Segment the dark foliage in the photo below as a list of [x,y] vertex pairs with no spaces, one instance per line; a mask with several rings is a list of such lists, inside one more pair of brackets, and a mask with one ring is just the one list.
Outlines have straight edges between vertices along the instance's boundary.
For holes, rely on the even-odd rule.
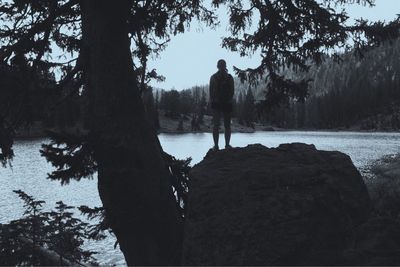
[[43,144],[42,147],[41,154],[46,157],[47,160],[52,163],[56,170],[49,174],[49,178],[53,180],[59,180],[63,184],[67,184],[72,179],[79,180],[87,177],[91,178],[97,169],[97,164],[94,158],[93,151],[90,145],[89,138],[88,136],[73,134],[50,132],[48,133],[52,140],[50,144]]
[[[124,3],[109,3],[115,7],[127,7],[123,9],[114,8],[115,12],[127,11],[127,19],[122,21],[125,27],[118,28],[130,37],[132,62],[126,52],[127,63],[120,73],[129,73],[130,77],[124,76],[123,84],[131,84],[133,90],[128,93],[129,97],[115,93],[115,103],[124,103],[123,108],[118,104],[111,108],[94,100],[93,91],[99,87],[88,81],[98,78],[89,74],[92,69],[90,54],[94,51],[87,45],[88,29],[81,28],[91,24],[84,20],[91,13],[102,13],[98,10],[89,12],[84,8],[93,2],[86,0],[72,0],[38,1],[16,0],[0,2],[0,62],[8,67],[27,70],[22,74],[28,84],[21,87],[29,89],[22,96],[16,97],[3,105],[15,107],[10,117],[6,112],[0,123],[1,160],[4,164],[12,158],[12,143],[15,130],[29,120],[29,113],[20,114],[20,109],[30,103],[25,100],[31,96],[32,88],[38,88],[38,78],[40,71],[58,72],[61,76],[49,89],[54,92],[60,92],[61,101],[52,101],[53,108],[58,109],[63,107],[62,103],[72,97],[76,99],[75,103],[82,111],[81,125],[72,125],[61,115],[61,122],[70,127],[60,127],[51,133],[52,143],[43,147],[42,154],[58,169],[48,176],[67,184],[70,179],[78,180],[84,177],[90,177],[97,169],[97,164],[101,161],[99,150],[108,151],[107,159],[122,157],[118,151],[136,150],[138,157],[146,155],[157,155],[162,150],[154,145],[155,134],[142,119],[142,106],[135,100],[139,93],[145,93],[149,79],[163,79],[155,71],[147,69],[147,59],[163,50],[172,35],[184,32],[192,20],[197,19],[208,25],[215,25],[216,19],[212,12],[204,8],[201,1],[124,1]],[[159,262],[167,258],[176,262],[178,257],[168,255],[164,250],[158,249],[158,246],[165,247],[163,239],[167,234],[156,238],[155,244],[149,247],[149,255],[154,252],[162,258],[148,258],[148,262]],[[131,239],[132,231],[125,236],[127,228],[117,237],[125,239],[123,251],[130,260],[137,251],[130,251],[132,246],[126,243],[139,242]],[[110,213],[121,208],[121,213],[116,212],[119,218],[139,212],[131,205],[115,207],[114,202],[107,208]],[[136,166],[131,166],[131,160],[117,160],[121,166],[128,163],[130,172],[128,179],[137,179],[137,185],[148,185],[145,174],[141,177],[133,176]],[[141,131],[145,135],[154,137],[143,139],[142,147],[126,148],[127,140],[130,145],[141,140],[133,140],[133,134]],[[106,118],[98,116],[99,112],[93,112],[100,106],[104,106],[111,118],[108,122],[104,122],[105,130],[100,123]],[[178,228],[178,222],[174,220],[174,210],[167,210],[170,214],[166,220],[172,226]],[[141,122],[141,129],[137,130],[125,125],[136,120]],[[154,168],[156,173],[164,173],[159,167],[164,165],[158,160]],[[160,195],[169,195],[166,183],[160,182],[164,191]],[[144,200],[145,206],[157,203],[158,199]],[[48,114],[53,112],[49,105],[43,104]],[[103,159],[102,168],[119,169],[105,164]],[[128,186],[126,192],[127,199],[133,188]],[[122,184],[108,176],[107,178],[119,186]],[[136,119],[134,112],[127,116],[128,111],[136,110],[138,114]],[[117,129],[112,127],[119,123],[124,126]],[[161,224],[157,221],[152,220],[153,225]],[[134,259],[146,258],[143,254]],[[149,220],[145,214],[142,220]],[[108,3],[103,1],[104,6],[101,12]],[[90,23],[99,23],[95,19]],[[55,53],[61,50],[61,56]],[[136,105],[133,109],[128,105]],[[124,110],[120,114],[116,110]],[[103,95],[103,99],[110,100]],[[156,180],[158,176],[150,178]],[[171,235],[173,241],[176,237]]]
[[195,87],[188,89],[180,91],[174,90],[166,91],[162,90],[159,102],[157,106],[166,112],[166,115],[172,118],[177,118],[181,115],[194,115],[199,118],[201,124],[202,123],[202,119],[207,112],[208,98],[207,100],[206,92],[209,89],[205,86],[202,87],[196,86]]
[[345,60],[341,63],[335,63],[333,59],[329,58],[319,67],[314,66],[307,75],[313,79],[310,95],[303,104],[293,101],[287,105],[273,108],[269,113],[263,115],[262,120],[280,127],[293,128],[323,128],[323,129],[356,127],[363,130],[395,130],[400,129],[400,111],[398,107],[400,102],[400,91],[398,90],[400,81],[400,67],[398,60],[400,53],[400,41],[396,40],[392,45],[388,44],[364,53],[363,60],[349,53],[343,56]]
[[[96,252],[84,249],[81,247],[86,239],[93,239],[98,240],[104,238],[104,236],[96,234],[94,230],[97,226],[92,226],[73,216],[73,211],[74,207],[67,205],[60,201],[56,203],[55,209],[49,212],[43,211],[42,206],[45,202],[36,200],[22,191],[13,191],[18,194],[19,198],[23,200],[25,209],[24,216],[20,219],[12,221],[9,224],[0,224],[0,265],[50,265],[59,264],[64,265],[67,263],[75,264],[88,263],[92,265],[96,264],[93,257]],[[99,212],[95,209],[91,210],[86,207],[81,209],[87,213]]]
[[142,93],[142,97],[147,118],[152,127],[156,130],[160,128],[158,115],[159,117],[158,110],[158,101],[154,99],[153,90],[151,87],[147,87]]
[[160,104],[160,108],[166,110],[168,116],[175,118],[181,114],[181,113],[185,113],[188,112],[181,107],[185,106],[189,103],[180,103],[183,98],[182,96],[181,98],[181,93],[176,90],[172,90],[170,91],[166,91],[161,93]]
[[252,127],[256,116],[255,101],[254,96],[251,89],[248,89],[248,90],[244,98],[243,103],[239,103],[238,106],[242,106],[242,109],[239,114],[240,114],[241,118],[239,119],[244,122],[243,123],[250,127]]
[[[1,150],[0,159],[4,165],[13,157],[12,145],[15,130],[31,120],[32,112],[27,107],[35,109],[45,108],[48,114],[54,112],[58,114],[63,107],[62,103],[73,96],[85,97],[85,72],[87,64],[85,53],[82,47],[81,9],[82,1],[74,0],[38,1],[17,0],[19,1],[4,1],[0,3],[0,61],[2,65],[2,72],[9,72],[9,78],[3,75],[0,82],[8,86],[0,86],[2,96],[0,104],[1,111],[0,124],[0,138]],[[147,61],[149,56],[157,56],[166,46],[171,36],[184,32],[193,19],[198,19],[209,25],[216,25],[216,18],[212,12],[204,7],[200,1],[146,1],[132,1],[130,16],[128,23],[128,33],[132,39],[132,52],[135,74],[140,90],[144,91],[150,79],[164,79],[153,70],[147,70]],[[40,78],[48,73],[56,71],[61,72],[61,79],[55,84],[53,76],[53,82],[45,87],[41,85]],[[47,94],[57,93],[61,98],[51,104],[28,101],[35,95],[40,99],[44,97],[43,92]],[[72,112],[64,112],[60,119],[61,123],[65,123],[65,117]],[[62,54],[56,54],[54,47],[62,50]],[[87,101],[80,101],[80,105]]]
[[4,165],[12,159],[13,155],[12,145],[15,134],[15,130],[20,127],[28,127],[36,120],[45,118],[45,106],[50,103],[50,99],[54,97],[55,91],[51,93],[47,90],[55,84],[54,77],[44,70],[39,69],[35,73],[36,81],[35,85],[30,83],[29,73],[33,71],[31,67],[26,66],[26,62],[20,62],[18,66],[11,66],[2,62],[0,65],[0,91],[1,95],[0,102],[0,162]]
[[[224,38],[223,46],[242,55],[249,55],[260,52],[262,57],[261,64],[257,68],[243,70],[235,68],[236,72],[241,79],[255,83],[261,79],[265,79],[267,83],[265,103],[269,106],[285,102],[290,98],[301,101],[306,97],[309,80],[305,79],[294,81],[280,74],[283,70],[288,69],[295,71],[308,72],[311,63],[319,64],[323,62],[326,53],[332,53],[339,50],[350,49],[349,40],[353,41],[356,53],[361,54],[366,49],[380,45],[387,40],[391,40],[399,36],[400,22],[399,18],[389,23],[377,22],[371,23],[364,20],[358,20],[354,25],[348,26],[349,17],[343,7],[348,4],[356,4],[373,5],[374,0],[326,0],[322,1],[310,0],[289,1],[285,0],[271,0],[267,1],[251,0],[246,2],[234,0],[213,0],[214,5],[227,4],[229,11],[232,36]],[[256,30],[252,34],[248,32],[247,27],[258,18]],[[338,54],[334,54],[335,58],[340,58]]]
[[88,236],[89,239],[96,240],[101,240],[106,237],[105,235],[105,231],[112,233],[112,230],[111,230],[107,220],[104,208],[100,207],[91,208],[87,206],[82,206],[78,207],[79,211],[84,215],[90,220],[97,221],[97,223],[95,224],[91,224],[86,228],[86,232]]
[[174,157],[164,152],[164,158],[166,162],[167,168],[169,169],[171,185],[173,186],[174,190],[174,194],[177,201],[177,205],[183,219],[185,216],[187,201],[187,196],[189,189],[189,184],[188,186],[189,179],[189,175],[191,158],[184,160],[178,160]]

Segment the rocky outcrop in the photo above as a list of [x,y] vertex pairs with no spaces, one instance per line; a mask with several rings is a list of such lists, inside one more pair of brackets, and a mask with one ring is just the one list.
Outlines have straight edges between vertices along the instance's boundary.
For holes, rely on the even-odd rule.
[[343,254],[343,262],[347,265],[357,265],[380,266],[400,266],[400,223],[398,219],[392,218],[387,216],[385,217],[372,217],[365,223],[356,229],[349,243],[349,247]]
[[400,178],[400,155],[387,155],[373,163],[370,167],[370,172],[373,176],[367,177],[367,185],[373,206],[373,211],[368,221],[356,229],[349,243],[348,248],[344,254],[346,265],[363,265],[386,266],[392,265],[396,266],[400,266]]
[[267,148],[261,145],[251,145],[245,148],[237,148],[209,153],[202,162],[193,167],[190,174],[191,178],[187,218],[185,225],[183,249],[183,265],[322,265],[342,264],[342,253],[354,229],[367,220],[370,210],[370,200],[364,183],[359,173],[348,156],[339,152],[317,151],[313,145],[297,144],[285,144],[275,148]]

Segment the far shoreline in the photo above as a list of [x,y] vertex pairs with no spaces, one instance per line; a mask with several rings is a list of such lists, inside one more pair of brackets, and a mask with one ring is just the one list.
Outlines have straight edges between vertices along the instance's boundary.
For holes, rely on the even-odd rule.
[[[232,131],[232,134],[238,134],[236,133],[245,134],[252,134],[264,132],[272,132],[270,133],[277,132],[275,133],[284,132],[305,132],[328,133],[344,133],[377,134],[396,134],[396,133],[400,134],[400,130],[389,130],[385,131],[381,130],[354,130],[332,129],[289,129],[277,128],[274,130],[260,130],[262,129],[251,131]],[[157,135],[176,135],[197,134],[212,134],[212,131],[157,131]],[[42,134],[29,135],[23,134],[25,135],[16,135],[15,140],[18,141],[26,141],[40,139],[46,139],[50,137],[46,134]],[[223,132],[223,127],[220,128],[220,134],[224,133]]]
[[[250,134],[262,132],[316,132],[325,133],[323,132],[330,133],[372,133],[382,134],[395,133],[399,133],[400,135],[400,130],[372,130],[350,129],[317,129],[309,128],[305,129],[301,128],[295,129],[297,128],[291,128],[289,129],[273,127],[274,130],[268,130],[258,129],[251,131],[236,131],[232,130],[232,134],[239,133],[246,133]],[[157,134],[177,135],[192,134],[198,134],[213,133],[209,130],[193,131],[179,131],[157,131]],[[222,125],[220,128],[220,133],[224,133]]]

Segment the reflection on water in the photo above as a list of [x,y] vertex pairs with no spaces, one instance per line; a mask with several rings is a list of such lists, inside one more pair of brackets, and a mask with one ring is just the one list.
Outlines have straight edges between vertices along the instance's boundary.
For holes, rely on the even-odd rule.
[[[56,201],[61,200],[70,205],[101,206],[97,191],[96,177],[92,180],[84,179],[79,182],[73,181],[68,185],[62,187],[56,182],[45,179],[46,174],[53,169],[40,155],[39,150],[44,140],[26,140],[16,142],[14,148],[16,156],[12,168],[0,168],[0,223],[21,217],[23,212],[22,203],[12,191],[20,189],[37,198],[46,201],[47,208],[53,207]],[[340,132],[294,132],[259,132],[251,134],[245,133],[234,133],[231,140],[232,146],[241,147],[254,143],[260,143],[268,147],[275,147],[282,143],[300,142],[314,145],[319,149],[340,151],[350,155],[356,167],[363,173],[369,163],[385,155],[400,153],[400,133],[362,133]],[[192,164],[198,163],[213,145],[211,133],[173,135],[161,134],[159,137],[165,151],[179,158],[193,157]],[[113,249],[115,240],[110,237],[103,241],[89,245],[99,252],[98,258],[102,264],[124,263],[121,253]],[[224,147],[222,134],[220,140],[220,146]]]

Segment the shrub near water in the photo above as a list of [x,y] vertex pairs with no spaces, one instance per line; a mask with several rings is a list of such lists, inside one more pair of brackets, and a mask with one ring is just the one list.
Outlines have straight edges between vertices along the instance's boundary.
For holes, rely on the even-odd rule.
[[[85,239],[101,239],[105,236],[99,233],[99,228],[103,224],[91,225],[73,216],[74,207],[68,206],[61,201],[57,202],[54,210],[48,212],[42,211],[42,205],[46,202],[37,200],[22,191],[14,191],[24,202],[25,211],[23,218],[12,221],[7,224],[0,224],[0,265],[54,265],[79,264],[83,262],[95,265],[93,255],[97,252],[81,249]],[[82,213],[89,214],[89,217],[95,217],[94,212],[99,213],[100,209],[90,209],[86,207],[81,208]]]
[[371,166],[371,172],[375,177],[367,182],[368,187],[371,198],[374,205],[374,212],[380,216],[389,216],[393,218],[399,219],[400,211],[400,154],[383,157]]
[[[0,224],[0,266],[31,265],[80,265],[84,263],[91,265],[97,265],[93,257],[98,252],[82,249],[85,240],[100,240],[105,238],[106,229],[112,233],[105,217],[105,212],[103,208],[90,208],[86,206],[81,206],[77,209],[90,220],[96,221],[96,224],[89,224],[73,216],[76,207],[66,205],[61,201],[57,202],[54,210],[49,212],[43,211],[42,207],[45,202],[34,198],[22,191],[14,191],[24,203],[25,210],[22,218],[11,222],[7,224]],[[188,173],[190,169],[190,164],[191,158],[184,160],[179,160],[164,152],[164,158],[170,174],[169,180],[175,194],[177,207],[183,219],[184,218],[187,199],[188,187]]]

